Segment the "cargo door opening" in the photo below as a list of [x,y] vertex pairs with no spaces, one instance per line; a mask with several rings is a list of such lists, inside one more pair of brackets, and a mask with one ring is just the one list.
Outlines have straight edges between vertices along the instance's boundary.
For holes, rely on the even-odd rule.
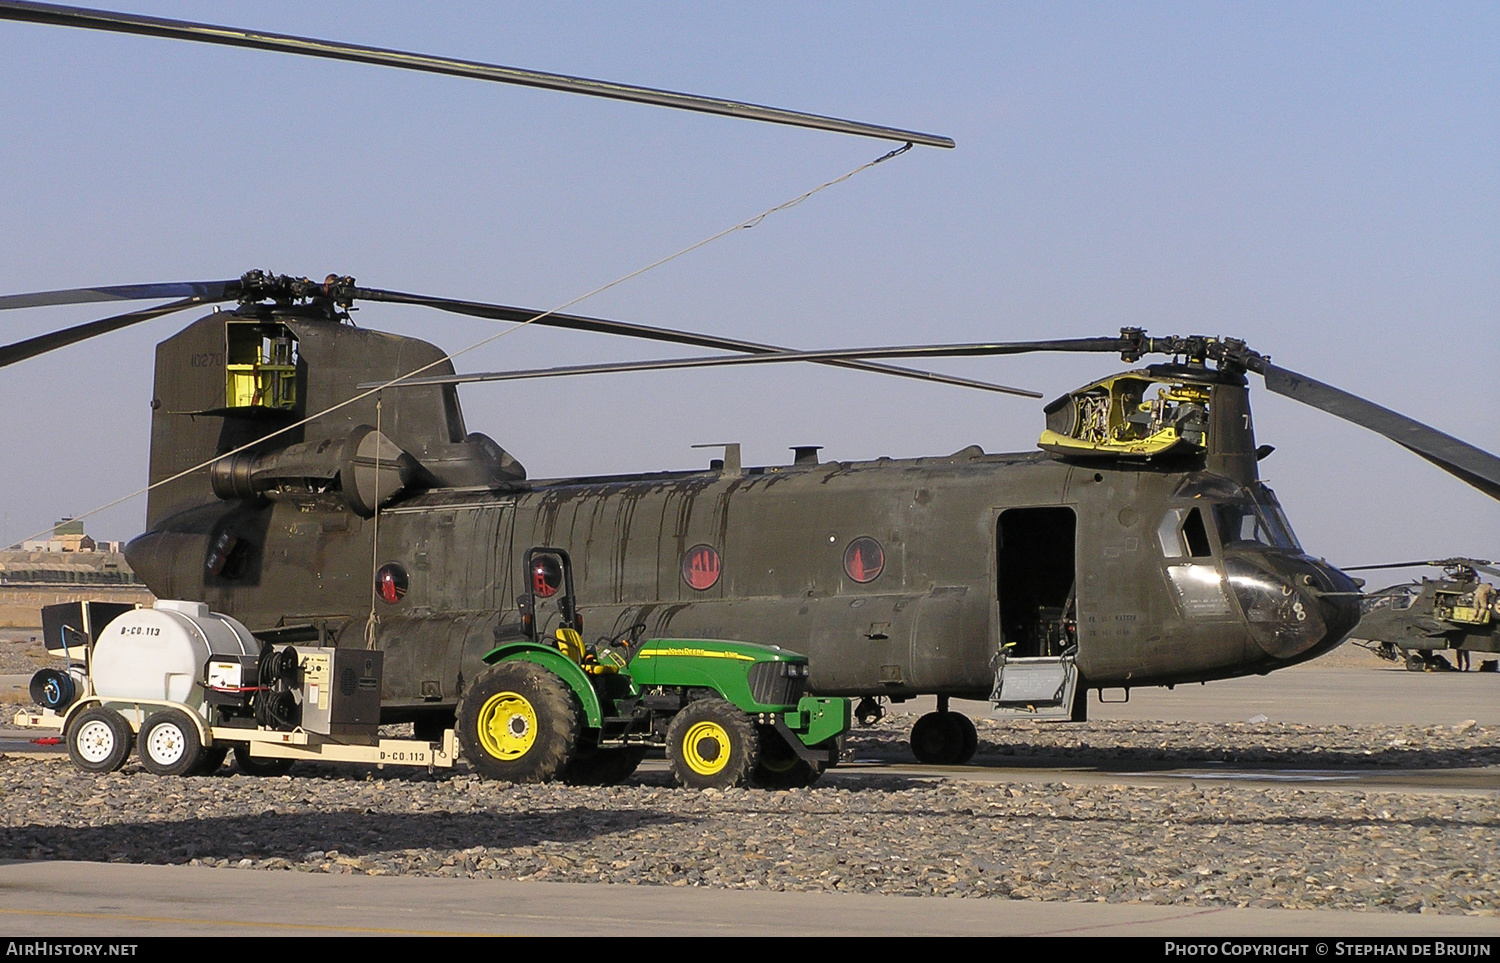
[[996,533],[997,555],[996,560],[999,642],[995,683],[991,698],[997,716],[1026,715],[1034,718],[1083,720],[1086,716],[1085,689],[1080,688],[1076,662],[1077,646],[1075,512],[1065,507],[1011,509],[1000,513]]
[[1058,657],[1069,653],[1076,643],[1075,558],[1076,517],[1071,508],[1012,509],[1001,513],[997,534],[999,606],[1002,650],[1010,658]]

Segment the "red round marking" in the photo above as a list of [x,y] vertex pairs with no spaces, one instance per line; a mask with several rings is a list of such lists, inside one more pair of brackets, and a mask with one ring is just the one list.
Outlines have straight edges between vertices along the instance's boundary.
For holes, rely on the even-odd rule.
[[855,582],[863,584],[875,580],[883,571],[885,560],[883,549],[875,539],[867,536],[861,536],[850,543],[844,552],[843,565],[847,576]]
[[710,588],[717,583],[721,570],[721,560],[718,552],[709,545],[699,545],[690,549],[684,554],[682,562],[682,577],[691,588],[700,591]]
[[402,599],[408,590],[408,577],[403,567],[395,563],[390,563],[381,567],[378,571],[376,581],[377,596],[384,602],[388,604],[394,604]]

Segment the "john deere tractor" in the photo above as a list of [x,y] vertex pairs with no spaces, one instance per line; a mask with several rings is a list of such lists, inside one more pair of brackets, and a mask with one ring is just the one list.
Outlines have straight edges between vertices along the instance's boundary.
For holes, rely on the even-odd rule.
[[[527,551],[524,562],[532,591],[521,597],[523,637],[499,645],[483,658],[490,667],[467,687],[457,707],[457,736],[464,758],[484,776],[516,782],[541,782],[559,778],[575,784],[611,784],[632,775],[650,747],[664,747],[677,783],[701,789],[753,785],[771,789],[807,786],[837,761],[840,738],[852,724],[849,699],[803,696],[809,671],[807,657],[774,646],[723,640],[641,639],[642,625],[620,638],[585,645],[574,600],[571,561],[565,550],[538,547]],[[537,630],[537,598],[555,597],[560,624],[549,638]]]

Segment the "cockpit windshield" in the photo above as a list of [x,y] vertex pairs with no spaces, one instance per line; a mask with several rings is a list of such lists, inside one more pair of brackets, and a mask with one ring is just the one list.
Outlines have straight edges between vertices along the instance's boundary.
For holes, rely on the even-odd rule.
[[1214,515],[1221,541],[1226,546],[1238,543],[1257,543],[1267,547],[1300,553],[1302,550],[1273,492],[1264,485],[1257,484],[1248,489],[1251,499],[1219,503],[1214,506]]

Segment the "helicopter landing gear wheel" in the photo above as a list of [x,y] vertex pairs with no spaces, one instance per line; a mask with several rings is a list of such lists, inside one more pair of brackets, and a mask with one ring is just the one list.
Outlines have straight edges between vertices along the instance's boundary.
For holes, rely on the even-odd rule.
[[910,739],[912,750],[918,761],[925,764],[944,765],[961,765],[971,760],[977,748],[977,731],[972,721],[964,714],[952,712],[932,712],[921,717],[913,727]]
[[575,753],[581,710],[577,697],[563,680],[541,666],[529,662],[511,661],[497,664],[478,677],[460,700],[457,715],[457,736],[465,759],[484,777],[519,783],[544,783],[560,776]]
[[750,777],[750,784],[758,788],[774,790],[782,790],[808,787],[818,780],[826,768],[825,764],[813,765],[802,759],[780,734],[773,730],[761,729],[760,734],[760,755]]
[[951,721],[950,725],[956,726],[959,732],[961,748],[955,761],[956,765],[966,765],[971,761],[977,750],[978,741],[977,730],[972,720],[964,714],[950,712]]
[[875,725],[883,719],[886,713],[884,708],[877,699],[867,696],[861,699],[854,711],[854,716],[861,726],[868,727]]
[[721,789],[745,785],[758,762],[760,753],[759,737],[749,717],[727,701],[715,697],[693,701],[672,719],[667,732],[667,756],[678,785],[696,789]]
[[1408,671],[1431,671],[1423,654],[1415,650],[1406,651],[1405,666]]
[[118,712],[102,707],[93,707],[82,712],[69,727],[66,740],[70,759],[77,768],[84,771],[100,773],[114,772],[123,766],[130,754],[133,738],[131,726]]
[[293,766],[293,760],[279,758],[257,757],[251,756],[249,745],[237,744],[233,747],[236,765],[240,772],[250,776],[271,777],[286,775]]
[[596,749],[588,754],[578,753],[562,770],[561,780],[570,785],[601,786],[618,784],[633,774],[645,757],[646,751],[644,747],[629,746],[618,748]]
[[164,776],[180,776],[188,774],[202,762],[203,750],[197,727],[182,711],[174,709],[163,709],[151,715],[141,727],[138,742],[138,755],[143,766],[151,773]]

